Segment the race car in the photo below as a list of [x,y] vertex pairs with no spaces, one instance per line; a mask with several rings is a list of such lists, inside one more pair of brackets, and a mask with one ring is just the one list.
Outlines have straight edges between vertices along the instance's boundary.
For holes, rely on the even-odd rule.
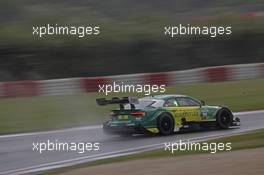
[[98,105],[118,104],[120,109],[113,110],[110,114],[110,119],[103,124],[103,129],[105,133],[124,136],[135,134],[149,133],[154,134],[169,135],[173,134],[175,130],[199,128],[206,128],[217,127],[225,130],[231,126],[240,126],[240,119],[233,116],[232,112],[228,107],[218,106],[212,106],[206,105],[204,101],[200,101],[192,97],[184,95],[157,95],[155,96],[150,96],[142,98],[130,97],[125,97],[121,98],[115,97],[109,100],[104,98],[96,99]]

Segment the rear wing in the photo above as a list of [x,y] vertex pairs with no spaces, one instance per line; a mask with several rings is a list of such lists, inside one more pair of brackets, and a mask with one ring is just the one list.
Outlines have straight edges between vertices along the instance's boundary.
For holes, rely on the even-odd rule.
[[101,106],[103,106],[111,104],[119,104],[120,108],[120,109],[124,109],[124,104],[130,104],[131,108],[131,109],[135,109],[135,104],[138,104],[139,102],[137,97],[124,97],[122,98],[114,97],[111,99],[107,100],[106,98],[102,98],[96,99],[97,104]]

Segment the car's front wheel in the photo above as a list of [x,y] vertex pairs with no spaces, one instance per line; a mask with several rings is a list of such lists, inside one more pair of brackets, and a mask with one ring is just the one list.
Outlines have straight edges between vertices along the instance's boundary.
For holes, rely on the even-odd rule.
[[220,127],[222,129],[226,129],[230,127],[233,121],[233,117],[232,113],[229,109],[225,108],[222,108],[218,113],[216,117],[216,121],[219,128]]
[[168,135],[173,134],[174,130],[174,121],[173,117],[170,114],[164,113],[160,115],[157,120],[157,126],[159,130],[159,133],[162,135]]

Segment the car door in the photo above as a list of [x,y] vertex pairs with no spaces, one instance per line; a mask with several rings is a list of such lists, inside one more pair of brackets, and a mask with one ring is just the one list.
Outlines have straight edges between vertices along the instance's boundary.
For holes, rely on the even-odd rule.
[[164,108],[174,115],[173,116],[175,122],[175,126],[179,126],[178,127],[182,125],[182,118],[184,117],[182,117],[184,113],[183,108],[179,107],[179,105],[175,97],[170,97],[172,98],[167,99],[164,104]]
[[201,106],[200,102],[190,97],[176,97],[176,99],[178,106],[175,112],[178,113],[179,116],[180,114],[181,122],[183,117],[187,122],[193,122],[191,121],[197,122],[195,121],[200,121],[202,120],[201,113]]

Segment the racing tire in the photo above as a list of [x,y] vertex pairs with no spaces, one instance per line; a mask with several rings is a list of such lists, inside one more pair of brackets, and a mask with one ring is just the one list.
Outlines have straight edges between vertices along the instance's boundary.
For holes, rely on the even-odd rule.
[[170,114],[164,113],[160,115],[157,120],[157,126],[159,130],[159,134],[164,135],[170,135],[174,133],[174,129],[175,125],[174,126],[174,121],[173,117]]
[[217,126],[222,129],[228,129],[231,125],[233,121],[233,116],[231,111],[227,108],[223,108],[217,113],[216,120]]

